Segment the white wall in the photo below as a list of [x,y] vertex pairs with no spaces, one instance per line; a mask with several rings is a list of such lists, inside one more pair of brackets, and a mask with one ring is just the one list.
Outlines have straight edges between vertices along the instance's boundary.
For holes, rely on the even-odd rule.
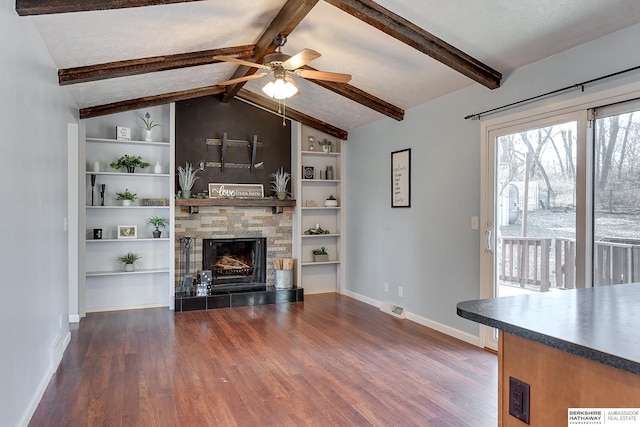
[[[477,84],[407,111],[403,122],[385,119],[351,131],[347,143],[347,198],[349,202],[346,213],[347,234],[346,291],[369,301],[392,301],[407,308],[415,317],[427,324],[432,322],[442,330],[478,337],[479,326],[456,316],[457,302],[479,298],[480,252],[480,231],[470,230],[471,216],[480,216],[480,122],[462,119],[467,115],[635,66],[640,64],[640,50],[636,47],[640,35],[640,24],[621,31],[520,69],[505,77],[501,88],[491,91]],[[390,152],[405,148],[412,148],[412,207],[408,209],[390,209]],[[640,71],[602,84],[587,86],[586,91],[595,91],[640,79]],[[575,91],[537,104],[546,104],[577,96]],[[404,298],[398,297],[397,286],[403,286]],[[390,284],[389,294],[383,291],[384,281]]]
[[68,316],[67,234],[63,227],[67,213],[67,123],[77,123],[77,110],[67,91],[58,86],[56,68],[30,19],[18,17],[14,10],[14,2],[4,1],[0,4],[0,122],[0,159],[2,159],[0,197],[3,213],[0,222],[0,264],[2,268],[2,297],[0,303],[0,426],[26,425],[56,367],[69,334]]

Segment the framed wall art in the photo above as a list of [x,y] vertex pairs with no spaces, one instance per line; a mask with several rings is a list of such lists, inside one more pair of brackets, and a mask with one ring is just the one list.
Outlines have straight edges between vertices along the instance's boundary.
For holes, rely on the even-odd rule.
[[391,153],[391,208],[404,207],[411,207],[411,148],[397,151]]

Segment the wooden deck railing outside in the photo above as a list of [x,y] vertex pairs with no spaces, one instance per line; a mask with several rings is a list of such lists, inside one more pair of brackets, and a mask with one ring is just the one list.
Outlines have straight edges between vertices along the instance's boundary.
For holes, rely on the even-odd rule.
[[[529,285],[537,286],[541,292],[548,291],[550,286],[568,289],[576,288],[575,268],[576,250],[575,239],[565,238],[506,237],[502,237],[502,253],[499,280],[518,283],[522,287]],[[604,238],[594,243],[594,286],[640,282],[640,239],[626,239]],[[550,265],[550,249],[555,246],[554,266]],[[555,270],[554,278],[555,284],[550,281],[550,274],[551,270]]]
[[538,286],[542,292],[549,290],[550,281],[549,278],[549,256],[552,238],[518,237],[502,237],[502,251],[501,268],[499,278],[501,280],[519,283],[521,287],[528,285]]

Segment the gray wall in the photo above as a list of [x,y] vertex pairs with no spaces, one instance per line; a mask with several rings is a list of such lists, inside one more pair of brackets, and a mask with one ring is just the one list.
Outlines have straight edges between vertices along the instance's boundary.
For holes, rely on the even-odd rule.
[[57,85],[56,67],[30,19],[18,17],[13,8],[15,2],[0,3],[0,23],[3,39],[0,43],[0,155],[3,164],[0,173],[3,212],[0,224],[0,261],[2,268],[2,297],[0,301],[0,410],[0,426],[17,426],[27,422],[53,372],[56,346],[60,345],[68,335],[68,312],[67,235],[63,227],[67,211],[67,123],[78,123],[75,117],[77,109],[66,91]]
[[[346,146],[347,158],[346,259],[346,290],[366,299],[395,302],[407,308],[410,313],[465,334],[478,335],[478,326],[457,316],[455,308],[458,301],[478,298],[480,294],[480,232],[470,229],[471,216],[480,216],[480,154],[481,134],[479,121],[463,120],[464,116],[634,66],[640,65],[640,50],[636,48],[640,33],[640,24],[525,67],[504,77],[502,88],[491,91],[476,84],[407,111],[403,122],[385,119],[351,131]],[[390,152],[405,148],[412,148],[412,207],[408,209],[390,209]],[[640,72],[586,88],[588,92],[640,79]],[[544,104],[577,96],[574,92],[538,103]],[[397,288],[403,286],[404,298],[398,298]],[[389,293],[384,292],[384,282],[390,283]]]

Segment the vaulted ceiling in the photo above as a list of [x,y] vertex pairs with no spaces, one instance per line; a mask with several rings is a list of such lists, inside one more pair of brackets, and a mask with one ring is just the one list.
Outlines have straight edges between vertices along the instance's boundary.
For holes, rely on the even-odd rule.
[[165,0],[16,0],[16,12],[32,20],[42,36],[58,69],[58,81],[69,88],[84,118],[207,95],[215,95],[226,101],[236,97],[273,110],[279,106],[260,91],[269,78],[256,79],[236,85],[218,86],[219,82],[253,73],[255,69],[213,59],[218,54],[260,63],[265,55],[275,50],[274,36],[285,35],[288,40],[282,51],[291,55],[305,48],[316,50],[323,55],[308,65],[318,70],[352,74],[350,83],[330,83],[293,77],[302,94],[286,101],[287,116],[345,139],[349,130],[386,116],[402,121],[405,110],[472,84],[482,84],[488,93],[496,89],[515,69],[630,25],[640,22],[640,3],[636,0],[538,0],[531,2],[504,0],[377,0],[229,0],[195,1]]

